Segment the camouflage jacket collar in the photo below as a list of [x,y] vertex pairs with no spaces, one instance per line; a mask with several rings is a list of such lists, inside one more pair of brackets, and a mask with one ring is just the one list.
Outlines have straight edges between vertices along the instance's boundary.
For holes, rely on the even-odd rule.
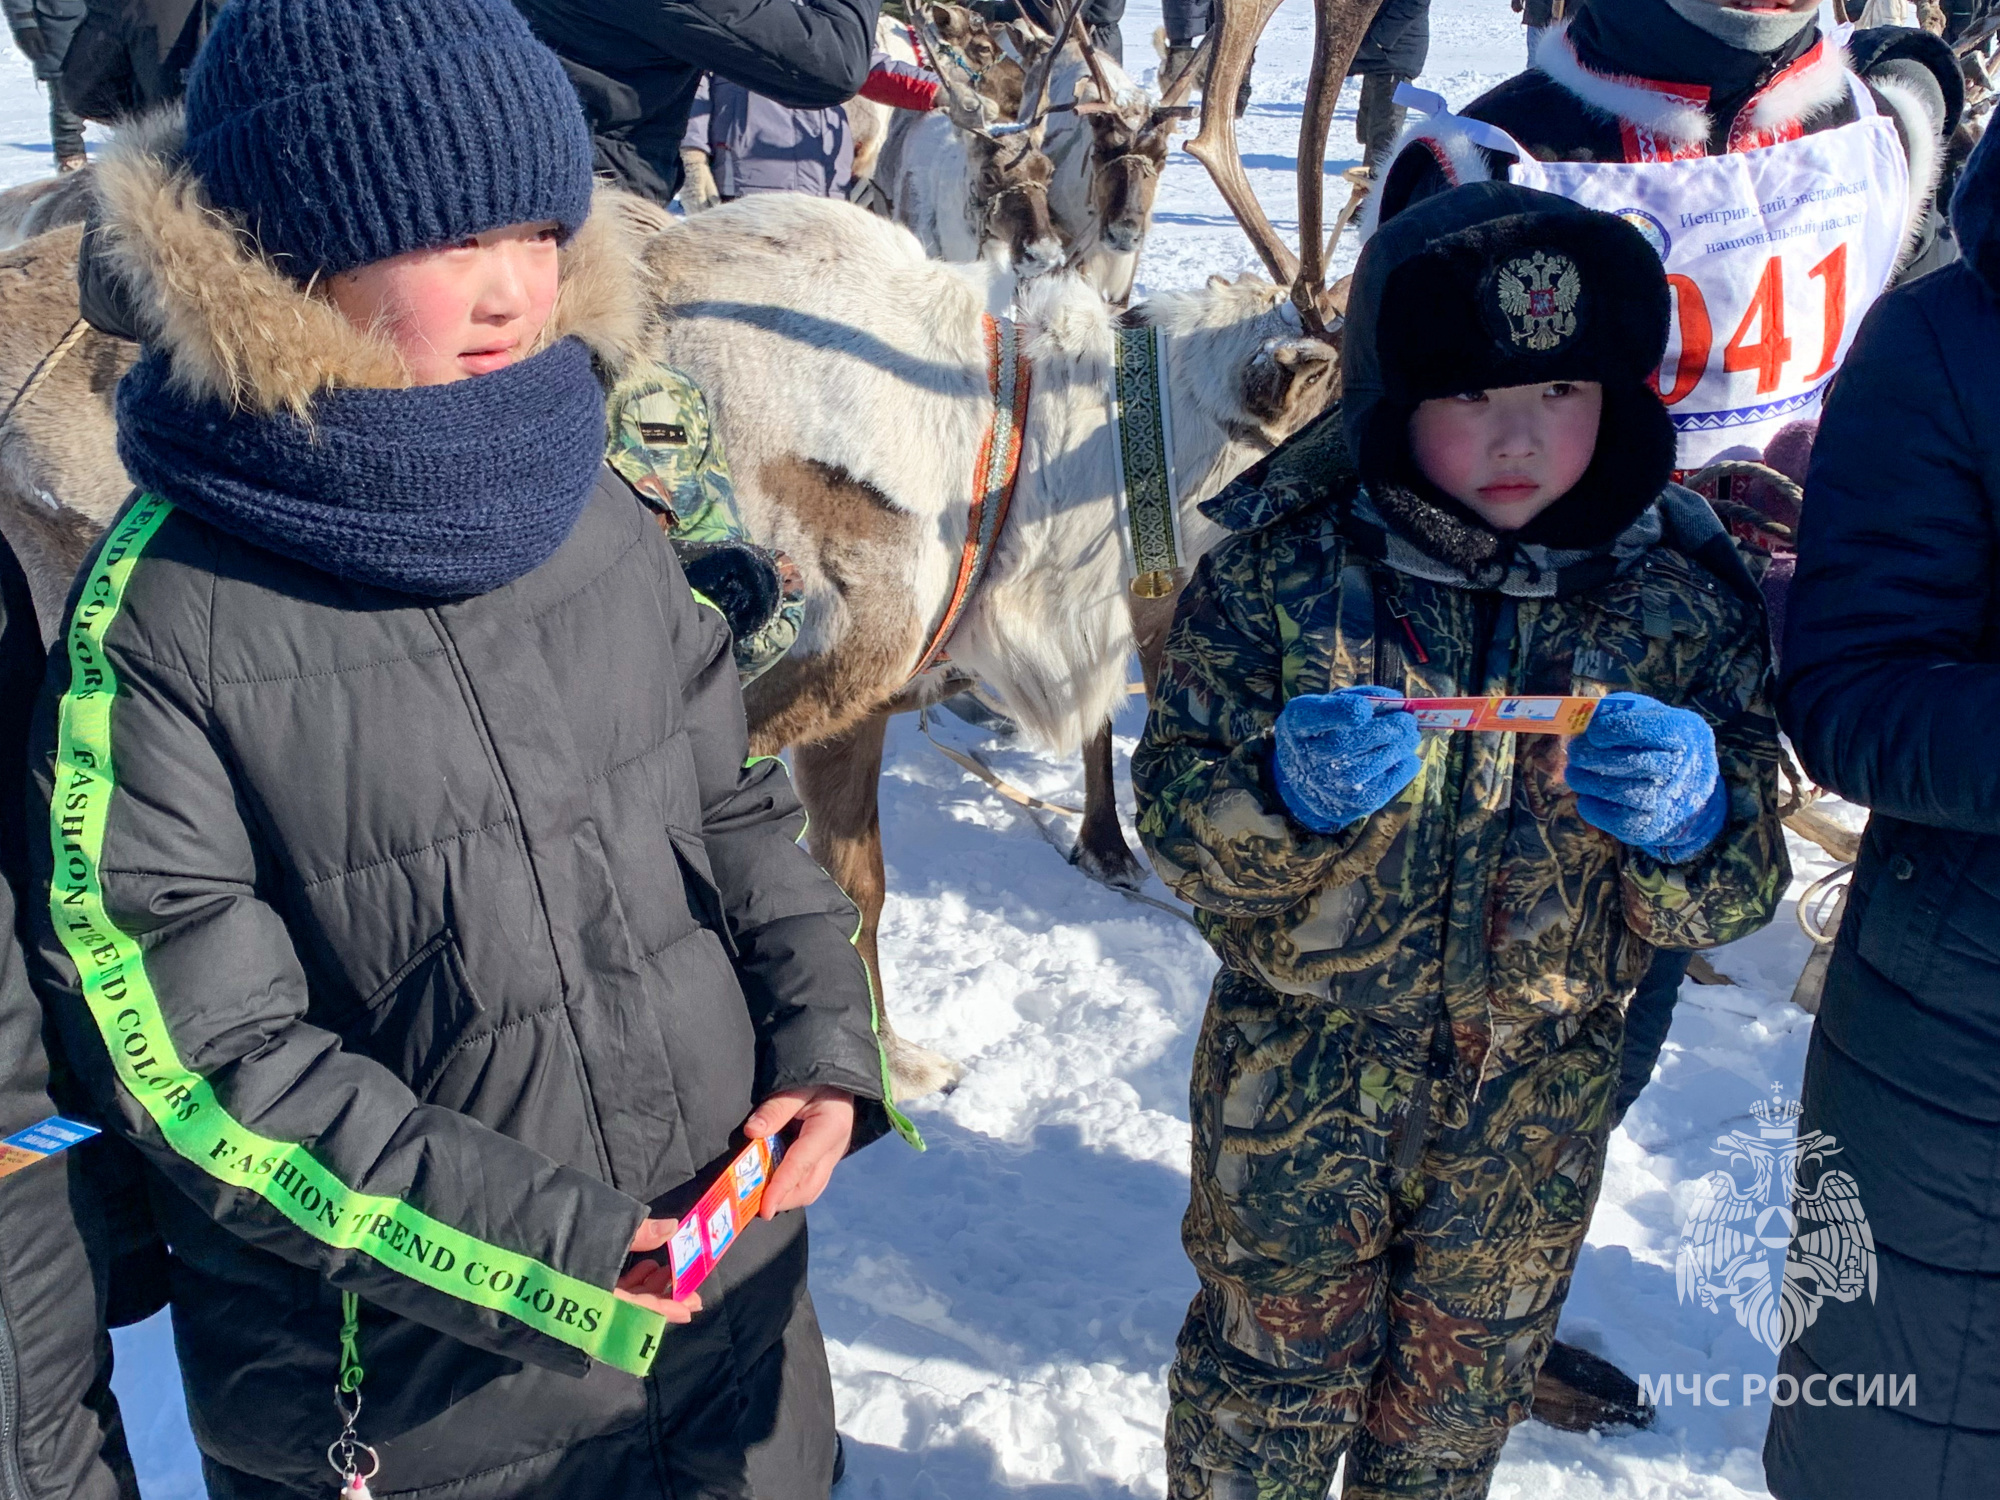
[[1651,505],[1607,547],[1588,550],[1562,550],[1535,543],[1507,544],[1492,564],[1473,574],[1423,552],[1385,521],[1368,490],[1358,487],[1346,508],[1341,529],[1356,551],[1405,574],[1448,586],[1525,598],[1563,598],[1594,588],[1633,569],[1663,538],[1664,530],[1658,505]]
[[1205,516],[1231,532],[1252,532],[1310,508],[1348,499],[1360,488],[1359,474],[1348,446],[1337,402],[1324,414],[1198,507]]

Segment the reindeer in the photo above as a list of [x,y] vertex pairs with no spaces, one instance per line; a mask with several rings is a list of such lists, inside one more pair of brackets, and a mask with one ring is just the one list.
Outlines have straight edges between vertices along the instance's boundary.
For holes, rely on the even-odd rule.
[[[790,747],[815,854],[862,908],[861,951],[880,981],[877,929],[886,892],[876,797],[887,720],[979,680],[1031,737],[1050,747],[1082,743],[1119,702],[1135,637],[1113,415],[1115,342],[1121,325],[1156,330],[1164,352],[1178,509],[1188,563],[1220,539],[1197,505],[1323,410],[1337,381],[1324,284],[1213,279],[1201,291],[1161,295],[1121,316],[1075,272],[1015,282],[1010,291],[1034,374],[1012,507],[984,578],[949,639],[950,664],[925,667],[926,645],[952,597],[971,515],[975,463],[993,411],[983,317],[1003,276],[993,268],[928,261],[915,238],[848,205],[767,194],[671,227],[651,240],[646,258],[663,306],[662,353],[708,392],[751,534],[793,556],[806,580],[806,622],[797,648],[745,694],[757,750]],[[899,1096],[910,1097],[950,1084],[954,1063],[897,1036],[885,1012],[884,1033]],[[1268,243],[1266,260],[1287,252],[1259,213]],[[1318,222],[1302,213],[1307,239],[1317,245]],[[1149,615],[1157,623],[1172,601],[1155,599]]]
[[[1063,247],[1050,218],[1048,192],[1054,169],[1044,152],[1040,112],[1048,77],[1046,61],[1031,66],[1018,107],[1029,115],[1029,124],[1004,122],[1000,100],[1009,94],[998,68],[976,68],[961,49],[946,42],[932,21],[932,8],[920,5],[911,12],[914,28],[940,78],[945,105],[943,113],[896,115],[876,164],[875,184],[888,196],[894,218],[914,232],[931,256],[962,263],[985,259],[1030,276],[1053,270],[1062,263]],[[981,91],[977,84],[993,89],[999,98]],[[947,14],[958,8],[939,6]]]
[[1051,72],[1044,150],[1056,169],[1050,188],[1050,208],[1058,231],[1068,245],[1069,262],[1115,306],[1124,307],[1131,298],[1142,240],[1148,231],[1159,182],[1177,126],[1192,111],[1178,104],[1156,103],[1114,62],[1095,51],[1080,25],[1061,48]]
[[[1320,169],[1338,86],[1379,0],[1319,0],[1313,68],[1300,145],[1301,256],[1291,254],[1258,206],[1236,152],[1230,100],[1277,0],[1225,0],[1208,70],[1201,129],[1191,148],[1213,176],[1275,280],[1213,278],[1201,292],[1162,295],[1121,316],[1074,272],[1015,285],[1016,307],[1034,374],[1013,508],[986,575],[949,640],[950,663],[922,671],[929,635],[946,606],[970,521],[974,464],[992,411],[981,311],[997,302],[993,269],[926,263],[913,239],[842,205],[766,197],[705,215],[654,237],[647,258],[667,313],[662,348],[709,392],[752,533],[792,554],[807,576],[807,624],[793,653],[745,695],[758,748],[791,747],[814,853],[863,909],[862,952],[880,982],[877,930],[886,891],[876,799],[887,720],[980,680],[1033,738],[1050,747],[1076,744],[1106,720],[1123,691],[1127,655],[1163,629],[1171,597],[1131,610],[1111,403],[1113,346],[1121,322],[1158,330],[1165,355],[1179,510],[1188,564],[1220,539],[1196,506],[1323,410],[1337,382],[1335,293],[1326,289]],[[885,1010],[882,1027],[900,1097],[950,1085],[957,1065],[896,1035]],[[885,421],[856,423],[855,411],[882,411]],[[808,262],[787,247],[826,246]]]

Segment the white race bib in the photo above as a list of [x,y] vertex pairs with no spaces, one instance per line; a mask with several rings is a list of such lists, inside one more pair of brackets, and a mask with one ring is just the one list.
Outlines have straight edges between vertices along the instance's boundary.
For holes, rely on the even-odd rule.
[[1787,423],[1817,416],[1823,392],[1848,350],[1863,315],[1889,284],[1904,237],[1909,168],[1897,133],[1858,79],[1848,76],[1860,118],[1848,125],[1748,151],[1659,162],[1579,163],[1538,161],[1481,121],[1475,139],[1517,155],[1509,179],[1615,215],[1639,229],[1662,257],[1672,293],[1673,318],[1658,387],[1677,431],[1680,468],[1696,469],[1720,457],[1756,457]]

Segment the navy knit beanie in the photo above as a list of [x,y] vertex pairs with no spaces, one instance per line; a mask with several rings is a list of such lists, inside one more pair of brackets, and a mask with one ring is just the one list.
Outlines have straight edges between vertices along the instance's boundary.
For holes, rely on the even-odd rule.
[[537,40],[508,0],[231,0],[219,15],[190,75],[186,103],[187,159],[216,207],[239,214],[264,251],[298,279],[344,271],[413,250],[451,244],[504,225],[554,220],[570,233],[589,215],[593,145],[576,96],[557,58]]

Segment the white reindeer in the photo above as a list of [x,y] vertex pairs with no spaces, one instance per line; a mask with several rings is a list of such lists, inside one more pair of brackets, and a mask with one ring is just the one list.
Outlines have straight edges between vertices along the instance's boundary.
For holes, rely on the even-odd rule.
[[[863,952],[879,977],[875,936],[885,890],[875,796],[887,716],[979,679],[1029,734],[1046,745],[1075,747],[1102,724],[1122,695],[1133,638],[1121,472],[1111,417],[1118,314],[1077,275],[1047,276],[1012,288],[1033,377],[1018,482],[988,573],[949,642],[951,665],[910,680],[951,591],[971,510],[975,460],[993,410],[982,316],[996,300],[993,268],[931,261],[908,232],[841,202],[764,194],[691,219],[654,237],[646,254],[665,312],[662,353],[708,393],[750,533],[793,557],[806,581],[806,621],[794,653],[751,687],[746,700],[760,751],[791,745],[816,855],[864,910]],[[1181,523],[1189,561],[1219,537],[1195,506],[1321,410],[1334,384],[1335,348],[1304,331],[1283,289],[1255,279],[1214,280],[1201,291],[1162,295],[1124,316],[1161,334]],[[956,1076],[948,1060],[892,1039],[899,1092],[926,1093]]]
[[1051,69],[1048,91],[1049,108],[1043,148],[1055,171],[1048,190],[1052,220],[1067,249],[1067,259],[1112,305],[1125,306],[1132,294],[1140,253],[1175,130],[1189,109],[1156,101],[1110,59],[1079,38],[1063,45]]

